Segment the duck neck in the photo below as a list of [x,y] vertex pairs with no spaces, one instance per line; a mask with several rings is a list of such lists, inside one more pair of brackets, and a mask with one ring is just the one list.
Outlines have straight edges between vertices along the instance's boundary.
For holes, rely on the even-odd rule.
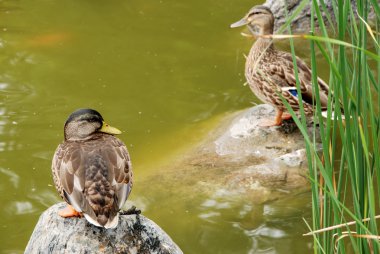
[[273,18],[272,18],[268,20],[264,20],[260,19],[256,23],[252,23],[248,25],[249,30],[251,31],[253,35],[257,36],[257,39],[253,46],[254,51],[259,52],[263,52],[264,50],[268,50],[273,49],[273,40],[270,38],[266,38],[262,36],[268,36],[273,35],[274,26],[273,22]]
[[252,47],[249,56],[251,58],[256,59],[266,53],[269,53],[273,51],[274,50],[273,41],[273,40],[269,38],[265,38],[259,37],[255,42]]
[[254,44],[254,46],[258,48],[259,49],[265,50],[263,49],[267,48],[273,48],[273,39],[269,38],[258,37]]

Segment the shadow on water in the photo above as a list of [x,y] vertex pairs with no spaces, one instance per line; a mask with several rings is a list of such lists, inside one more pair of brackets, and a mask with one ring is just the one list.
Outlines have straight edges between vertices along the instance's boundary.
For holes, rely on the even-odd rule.
[[[119,137],[125,141],[130,151],[134,167],[135,184],[129,204],[134,203],[167,232],[185,253],[305,253],[310,243],[300,236],[306,229],[301,217],[309,218],[309,193],[300,193],[273,200],[267,203],[252,203],[245,197],[228,196],[223,188],[209,193],[193,184],[206,176],[217,178],[217,171],[174,174],[164,167],[199,141],[216,125],[216,116],[251,106],[254,97],[244,83],[244,53],[248,52],[251,42],[228,28],[229,24],[244,14],[249,7],[259,2],[244,0],[238,4],[230,1],[194,1],[190,3],[170,1],[72,1],[13,1],[0,1],[0,66],[0,186],[1,196],[0,225],[1,253],[22,253],[41,212],[60,200],[52,184],[50,169],[52,155],[63,137],[63,124],[69,114],[76,108],[91,107],[99,110],[108,122],[125,132]],[[175,169],[185,172],[186,166]]]

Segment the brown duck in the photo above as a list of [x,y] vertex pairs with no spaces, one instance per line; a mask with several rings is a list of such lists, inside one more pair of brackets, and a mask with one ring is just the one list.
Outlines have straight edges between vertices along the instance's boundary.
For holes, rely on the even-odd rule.
[[[291,118],[290,114],[284,114],[286,108],[282,101],[281,96],[287,101],[295,112],[299,112],[299,97],[297,91],[295,74],[292,55],[290,53],[281,51],[275,49],[272,39],[264,36],[267,35],[272,35],[274,27],[274,17],[270,9],[264,6],[254,6],[248,13],[248,14],[239,21],[231,25],[231,28],[247,25],[251,33],[259,38],[255,41],[246,60],[245,71],[245,75],[248,83],[251,89],[258,98],[264,102],[272,105],[276,108],[277,112],[275,120],[265,120],[260,123],[261,126],[274,126],[281,125],[283,119],[287,119]],[[296,60],[304,109],[306,114],[312,114],[314,108],[313,103],[314,99],[312,84],[312,75],[310,69],[305,62],[297,57]],[[319,94],[322,110],[327,109],[329,87],[322,79],[318,78]]]
[[122,207],[126,201],[132,189],[132,170],[130,158],[126,147],[124,143],[113,135],[122,133],[117,129],[105,123],[102,116],[97,111],[90,109],[79,109],[71,114],[64,125],[64,142],[58,146],[53,158],[52,165],[53,180],[60,195],[68,204],[66,208],[60,211],[59,215],[63,217],[81,216],[82,215],[92,224],[99,227],[110,228],[115,228],[118,224],[118,212]]

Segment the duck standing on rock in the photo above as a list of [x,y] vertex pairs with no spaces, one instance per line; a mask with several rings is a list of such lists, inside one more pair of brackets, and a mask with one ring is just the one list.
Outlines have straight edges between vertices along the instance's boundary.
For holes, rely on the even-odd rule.
[[[257,37],[256,43],[254,43],[246,60],[245,69],[245,75],[250,88],[259,99],[274,106],[277,112],[274,120],[266,120],[261,122],[259,126],[278,126],[282,124],[282,120],[291,118],[290,114],[283,112],[287,110],[283,102],[282,98],[286,100],[295,112],[299,111],[299,97],[297,92],[295,72],[294,68],[292,55],[290,53],[276,50],[273,44],[273,39],[264,36],[273,34],[274,26],[274,18],[273,14],[269,8],[264,6],[254,6],[243,19],[231,25],[231,28],[247,25],[251,33]],[[300,83],[300,89],[302,97],[304,110],[307,115],[311,115],[313,113],[315,97],[313,94],[311,70],[304,61],[296,57],[298,76]],[[322,79],[318,78],[319,94],[322,110],[327,110],[329,87]]]
[[93,225],[106,228],[113,228],[118,225],[119,211],[127,200],[132,188],[132,169],[129,154],[124,143],[112,135],[121,134],[121,131],[105,123],[102,116],[96,111],[92,109],[79,109],[71,114],[64,125],[64,142],[59,145],[53,157],[52,166],[53,179],[57,190],[62,198],[68,203],[67,207],[59,212],[59,215],[63,217],[83,216]]

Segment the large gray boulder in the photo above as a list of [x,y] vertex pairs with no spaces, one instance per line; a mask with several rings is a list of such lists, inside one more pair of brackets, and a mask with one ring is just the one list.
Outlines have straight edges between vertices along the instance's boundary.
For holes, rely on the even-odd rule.
[[92,253],[141,253],[148,254],[152,253],[175,254],[180,254],[183,252],[162,229],[152,221],[141,215],[121,215],[117,228],[113,229],[106,229],[97,227],[90,224],[83,218],[70,218],[64,219],[58,215],[58,210],[63,209],[66,203],[59,203],[49,208],[41,215],[32,235],[25,250],[25,253],[73,253],[77,254]]
[[[275,23],[275,31],[284,24],[287,19],[287,17],[292,15],[302,1],[303,0],[268,0],[263,4],[270,8],[276,18]],[[291,25],[293,32],[300,33],[308,33],[310,30],[310,26],[312,1],[310,1],[302,10],[292,21]],[[335,21],[335,17],[333,9],[332,0],[323,0],[323,2],[326,6],[326,10],[331,17],[333,22]],[[370,22],[375,20],[376,16],[373,8],[371,8],[368,15],[368,19]],[[322,15],[328,28],[331,25],[327,23],[327,17],[326,13],[322,11]],[[357,7],[356,1],[352,0],[351,1],[355,15]],[[320,0],[318,1],[321,11],[323,9],[321,4],[322,0]],[[316,25],[318,27],[317,17],[315,17]],[[380,0],[376,2],[380,4]],[[285,14],[288,13],[288,15]]]

